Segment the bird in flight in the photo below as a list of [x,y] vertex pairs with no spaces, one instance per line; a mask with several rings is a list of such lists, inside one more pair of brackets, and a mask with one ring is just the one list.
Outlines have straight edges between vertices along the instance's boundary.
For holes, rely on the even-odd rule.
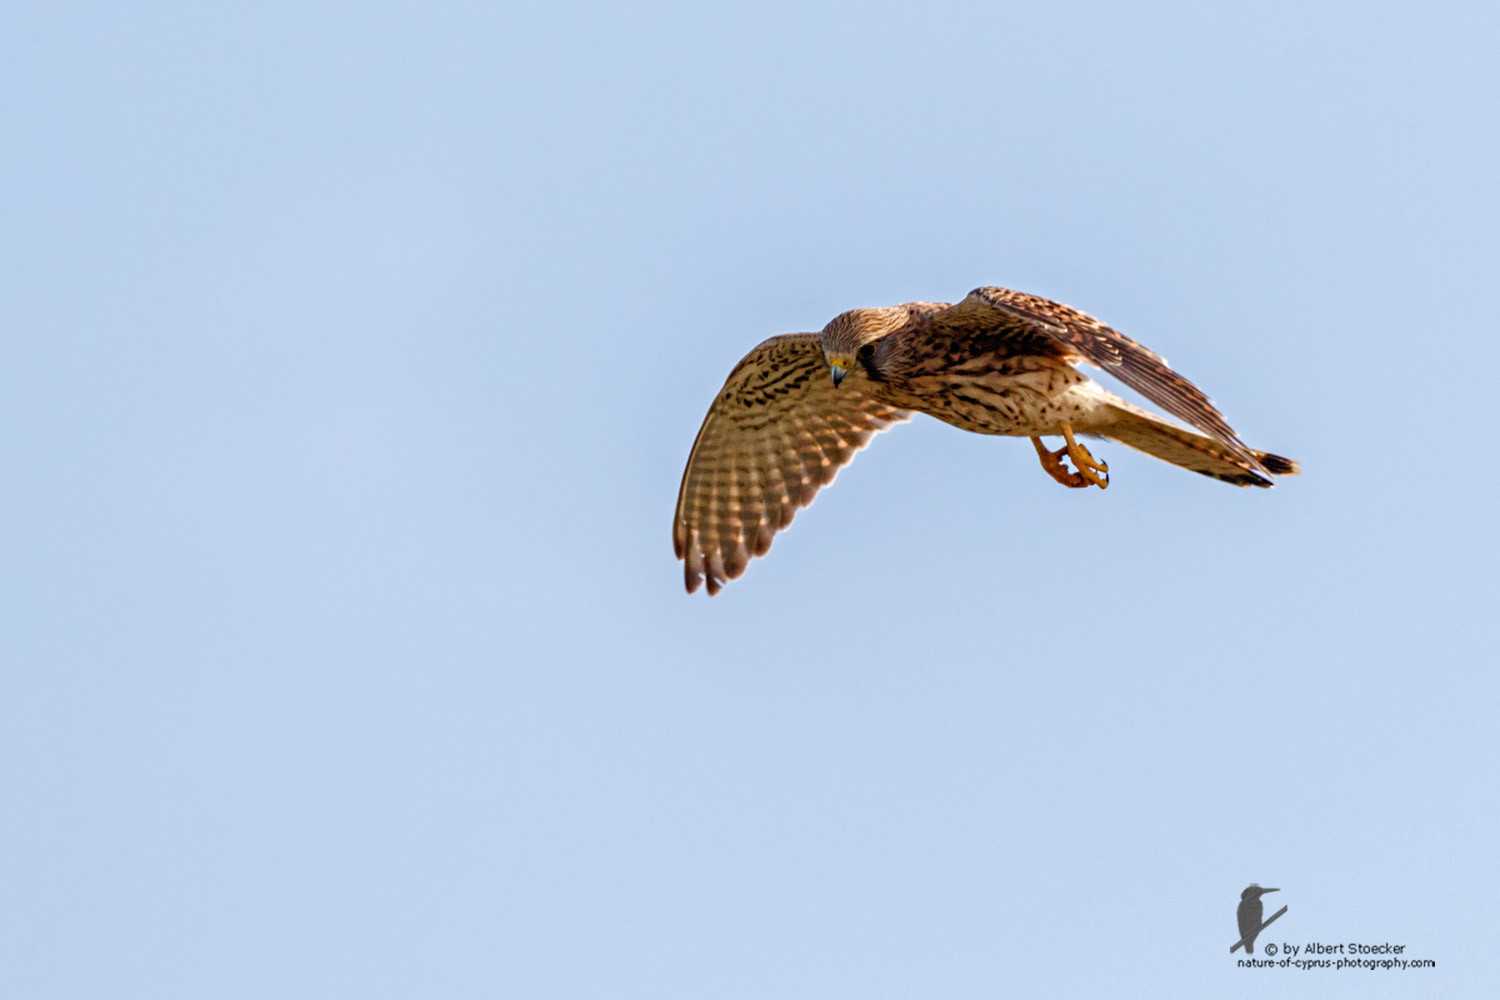
[[[1246,446],[1203,392],[1169,367],[1162,357],[1084,313],[1041,297],[996,287],[981,287],[957,304],[918,302],[884,308],[853,309],[836,317],[819,333],[782,334],[762,342],[735,367],[708,411],[687,462],[674,515],[673,540],[689,594],[706,581],[710,596],[743,572],[750,558],[766,554],[773,540],[874,434],[919,412],[975,433],[1031,437],[1044,471],[1067,488],[1108,487],[1108,467],[1077,440],[1080,435],[1113,440],[1186,469],[1239,486],[1270,487],[1274,476],[1297,474],[1297,462]],[[1076,370],[1080,361],[1101,368],[1187,424],[1193,431],[1128,403]],[[1043,445],[1043,436],[1061,436],[1064,444],[1055,450]]]

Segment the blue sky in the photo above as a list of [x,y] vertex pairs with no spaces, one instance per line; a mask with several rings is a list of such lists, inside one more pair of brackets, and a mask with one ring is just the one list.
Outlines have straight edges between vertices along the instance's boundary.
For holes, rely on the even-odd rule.
[[[1008,995],[1486,995],[1495,886],[1497,473],[1492,456],[1499,17],[1489,5],[1200,5],[848,6],[808,3],[748,6],[12,4],[0,32],[0,607],[0,973],[13,996],[989,997]],[[1249,443],[1301,459],[1306,474],[1273,491],[1237,491],[1108,444],[1109,492],[1059,489],[1024,441],[970,436],[922,417],[881,437],[719,598],[685,597],[667,533],[681,468],[704,410],[734,362],[766,335],[818,328],[844,308],[960,296],[981,283],[1035,291],[1092,312],[1164,354],[1211,393]],[[1279,885],[1276,941],[1393,941],[1439,965],[1426,972],[1245,971],[1228,956],[1240,889]]]

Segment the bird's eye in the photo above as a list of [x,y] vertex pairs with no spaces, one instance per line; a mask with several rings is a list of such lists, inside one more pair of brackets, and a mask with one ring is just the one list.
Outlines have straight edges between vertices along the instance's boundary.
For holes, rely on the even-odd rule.
[[866,344],[858,349],[857,354],[858,359],[862,361],[867,361],[874,357],[875,349],[875,344]]

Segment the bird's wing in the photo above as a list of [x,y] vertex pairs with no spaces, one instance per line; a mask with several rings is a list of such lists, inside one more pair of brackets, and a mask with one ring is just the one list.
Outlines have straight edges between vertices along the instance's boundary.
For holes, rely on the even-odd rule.
[[1045,335],[1068,354],[1099,367],[1176,416],[1222,442],[1240,458],[1259,468],[1257,461],[1209,398],[1191,382],[1171,369],[1164,358],[1094,318],[1062,304],[1037,296],[996,287],[982,287],[971,292],[963,301],[932,316],[937,323],[973,324],[1019,322]]
[[775,336],[759,345],[736,366],[710,408],[697,437],[685,469],[674,518],[673,539],[677,557],[684,560],[686,588],[691,594],[706,578],[710,595],[717,593],[725,581],[740,576],[751,557],[766,553],[776,532],[790,523],[797,509],[808,505],[821,487],[828,484],[875,433],[912,415],[860,393],[855,379],[835,388],[815,334]]
[[1263,907],[1259,900],[1242,902],[1237,911],[1237,923],[1242,939],[1258,929],[1262,923]]

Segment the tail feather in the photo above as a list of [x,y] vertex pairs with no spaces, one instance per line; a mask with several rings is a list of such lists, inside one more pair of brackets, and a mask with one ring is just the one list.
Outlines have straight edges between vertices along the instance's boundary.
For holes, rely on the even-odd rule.
[[1252,451],[1254,464],[1235,454],[1214,439],[1178,426],[1120,400],[1110,405],[1105,419],[1091,423],[1086,432],[1116,441],[1183,468],[1239,486],[1271,487],[1273,476],[1297,475],[1301,468],[1295,461],[1268,452]]

